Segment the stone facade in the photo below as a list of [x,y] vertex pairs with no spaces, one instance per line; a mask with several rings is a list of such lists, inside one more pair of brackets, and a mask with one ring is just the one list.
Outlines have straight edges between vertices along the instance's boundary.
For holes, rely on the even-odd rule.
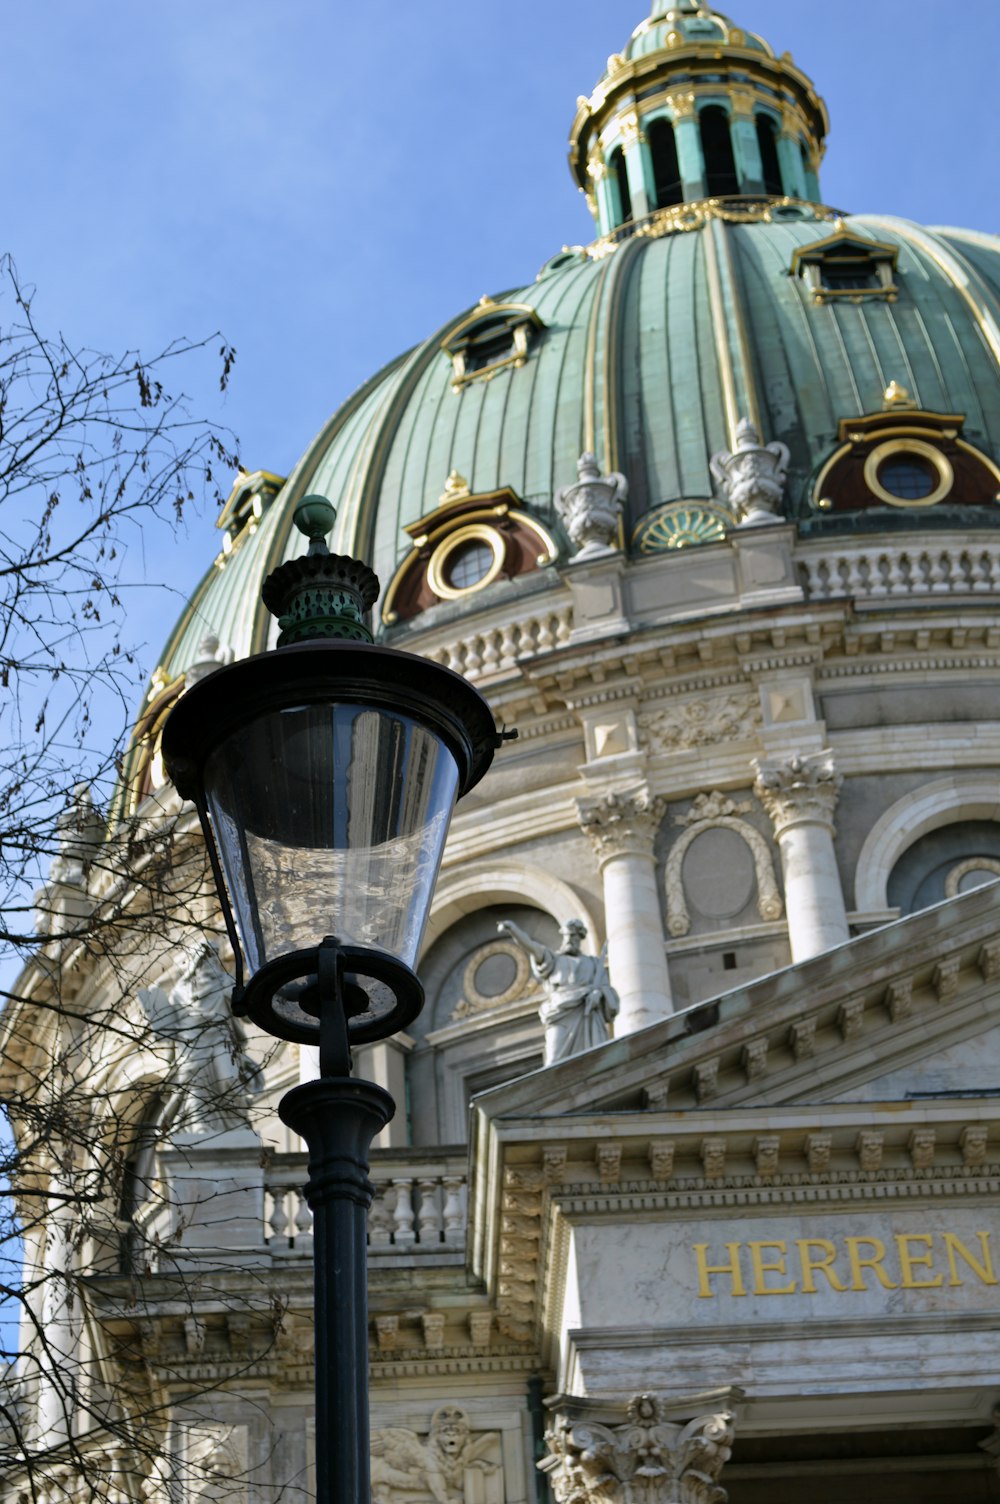
[[[512,491],[462,491],[462,538],[491,554],[496,575],[391,626],[391,643],[466,673],[517,737],[455,815],[419,964],[428,1003],[407,1034],[357,1051],[355,1071],[391,1090],[398,1110],[375,1144],[368,1237],[375,1504],[729,1504],[998,1500],[1000,1268],[1000,916],[991,884],[1000,874],[1000,557],[993,511],[960,495],[951,514],[861,502],[847,520],[807,485],[812,463],[741,416],[738,396],[754,386],[733,304],[727,221],[717,200],[654,231],[692,237],[709,267],[723,432],[704,450],[702,499],[658,498],[586,452],[576,483],[535,498],[512,534]],[[213,902],[196,820],[158,769],[154,717],[137,737],[125,772],[136,813],[105,823],[82,787],[59,825],[51,874],[34,899],[40,947],[0,1020],[0,1079],[23,1156],[15,1188],[28,1276],[19,1355],[0,1414],[0,1504],[83,1500],[307,1504],[313,1488],[311,1227],[302,1147],[276,1116],[282,1093],[317,1069],[308,1049],[275,1043],[230,1017],[225,1001],[234,961]],[[541,983],[502,919],[551,950],[571,920],[621,1000],[611,1039],[544,1065]],[[228,554],[219,594],[200,597],[187,660],[171,659],[155,693],[176,693],[250,647],[244,616],[203,628],[271,548],[282,492],[256,531]],[[517,362],[470,376],[447,400],[485,402],[556,346],[556,331],[522,319]],[[824,455],[851,469],[869,426],[888,420],[877,390],[870,411],[835,413],[845,433]],[[958,486],[970,449],[952,412],[941,435]],[[541,553],[542,517],[560,518],[570,545],[555,563]],[[695,128],[696,92],[665,96],[678,126]],[[612,308],[628,256],[603,245]],[[697,31],[707,8],[680,0],[674,11]],[[778,141],[786,160],[799,125],[789,117]],[[628,68],[610,59],[609,100]],[[431,546],[409,521],[414,551]]]

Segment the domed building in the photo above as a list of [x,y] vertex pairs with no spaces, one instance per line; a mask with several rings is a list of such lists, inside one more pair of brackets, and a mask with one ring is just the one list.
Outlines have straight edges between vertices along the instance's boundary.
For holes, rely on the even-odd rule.
[[[427,1005],[408,1033],[358,1051],[355,1071],[390,1088],[399,1109],[373,1150],[369,1239],[373,1494],[379,1504],[557,1504],[875,1500],[1000,1500],[997,1335],[1000,1318],[1000,994],[1000,714],[1000,239],[826,206],[818,182],[828,124],[825,104],[792,59],[699,0],[661,0],[576,105],[569,166],[595,217],[595,240],[554,254],[530,285],[486,296],[370,379],[336,411],[289,477],[242,472],[219,521],[220,549],[162,651],[105,830],[85,804],[67,824],[66,860],[37,899],[49,945],[20,988],[31,999],[71,972],[75,1019],[104,1017],[116,981],[134,1033],[87,1031],[86,1047],[105,1116],[71,1162],[80,1175],[103,1142],[102,1213],[81,1229],[29,1215],[28,1256],[86,1290],[73,1315],[57,1298],[48,1314],[83,1375],[69,1393],[38,1363],[21,1363],[17,1411],[27,1435],[51,1435],[45,1498],[76,1498],[100,1453],[121,1499],[307,1500],[311,1486],[311,1241],[302,1144],[278,1123],[278,1096],[316,1070],[307,1050],[241,1033],[204,1000],[224,1000],[231,961],[209,893],[194,814],[168,783],[158,744],[166,714],[193,682],[276,641],[260,588],[275,566],[306,551],[293,517],[307,494],[336,503],[331,549],[370,561],[384,586],[371,623],[378,641],[456,668],[518,734],[455,814],[419,963]],[[117,901],[115,966],[74,937],[81,914],[106,914],[116,868],[101,852],[123,851],[151,877]],[[51,1042],[7,1013],[6,1072],[39,1072]],[[594,958],[572,999],[559,957]]]

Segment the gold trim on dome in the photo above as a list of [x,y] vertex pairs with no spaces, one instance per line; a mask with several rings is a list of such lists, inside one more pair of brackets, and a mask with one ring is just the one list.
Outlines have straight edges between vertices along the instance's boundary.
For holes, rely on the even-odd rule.
[[[624,224],[585,247],[585,255],[592,260],[600,260],[614,253],[622,243],[637,238],[659,238],[676,233],[700,230],[713,219],[731,223],[770,223],[783,218],[811,221],[834,221],[841,211],[806,200],[785,196],[780,198],[762,195],[717,197],[682,203],[658,210],[643,218]],[[802,214],[788,213],[795,210],[802,210]]]
[[[471,523],[456,530],[439,543],[432,554],[427,566],[427,581],[434,594],[445,600],[463,599],[489,586],[498,576],[502,570],[506,551],[504,538],[494,528],[482,523]],[[445,577],[447,562],[458,549],[473,541],[485,543],[493,552],[493,561],[480,579],[464,587],[457,587],[450,584]]]
[[[954,483],[954,472],[950,460],[939,449],[922,439],[908,435],[886,441],[876,446],[866,457],[864,468],[864,480],[871,493],[887,504],[906,509],[929,507],[943,500],[949,495]],[[938,477],[938,484],[928,495],[918,498],[903,498],[887,490],[879,481],[878,472],[883,463],[895,455],[915,455],[932,465]]]

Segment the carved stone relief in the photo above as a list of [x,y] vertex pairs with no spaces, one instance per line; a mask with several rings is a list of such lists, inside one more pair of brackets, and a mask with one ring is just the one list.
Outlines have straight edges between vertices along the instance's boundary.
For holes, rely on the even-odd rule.
[[537,1465],[548,1475],[558,1504],[671,1504],[726,1504],[727,1494],[718,1481],[735,1439],[732,1413],[726,1408],[696,1416],[685,1424],[669,1418],[669,1408],[653,1395],[637,1395],[628,1403],[623,1423],[611,1424],[577,1413],[587,1408],[570,1400],[573,1413],[556,1413],[553,1426],[545,1436],[550,1455]]
[[426,1436],[400,1426],[372,1430],[372,1504],[502,1504],[505,1497],[500,1433],[494,1430],[473,1431],[467,1413],[455,1404],[441,1406],[431,1415]]
[[730,740],[750,740],[763,722],[758,694],[740,691],[707,699],[687,700],[671,704],[662,709],[641,712],[638,718],[641,736],[653,754],[686,750]]
[[771,852],[766,839],[746,820],[739,817],[750,811],[750,801],[735,802],[719,791],[698,795],[688,813],[675,817],[675,823],[687,828],[671,849],[666,866],[667,927],[672,937],[680,938],[690,933],[691,921],[683,875],[684,860],[690,848],[703,833],[712,830],[723,830],[739,837],[749,850],[752,860],[757,896],[757,911],[763,921],[779,920],[783,912],[783,903],[775,875]]

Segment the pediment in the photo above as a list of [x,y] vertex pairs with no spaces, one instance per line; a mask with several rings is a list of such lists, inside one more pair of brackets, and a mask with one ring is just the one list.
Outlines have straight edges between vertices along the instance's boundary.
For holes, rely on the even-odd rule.
[[489,1092],[475,1101],[481,1119],[543,1118],[646,1111],[769,1107],[869,1100],[876,1082],[884,1085],[876,1095],[897,1100],[941,1091],[975,1093],[995,1089],[1000,1051],[1000,920],[995,889],[984,888],[908,917],[643,1030]]

